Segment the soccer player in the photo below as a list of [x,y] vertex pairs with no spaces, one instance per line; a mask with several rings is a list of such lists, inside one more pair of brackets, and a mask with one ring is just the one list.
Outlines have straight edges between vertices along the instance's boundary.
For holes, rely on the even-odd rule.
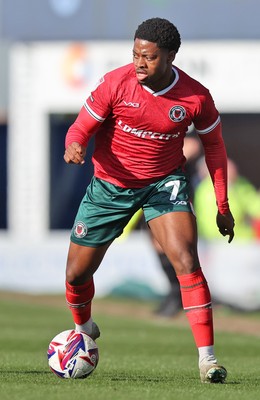
[[204,149],[206,162],[214,186],[218,210],[216,220],[220,233],[231,242],[234,235],[234,220],[229,208],[227,193],[227,157],[222,135],[220,117],[208,90],[173,64],[181,43],[180,35],[176,27],[166,19],[152,18],[140,24],[135,32],[133,48],[133,62],[105,74],[87,99],[75,121],[67,132],[64,158],[67,163],[83,164],[89,139],[95,134],[95,148],[93,156],[94,176],[80,205],[72,231],[66,270],[66,298],[77,329],[84,331],[95,340],[101,333],[91,317],[91,303],[94,296],[93,276],[114,239],[121,235],[125,226],[137,210],[142,209],[152,234],[174,266],[180,284],[182,300],[198,351],[201,382],[224,382],[228,371],[218,363],[214,353],[214,335],[210,292],[199,262],[197,247],[197,231],[196,220],[190,198],[190,188],[188,176],[185,170],[185,158],[183,154],[183,142],[188,128],[193,122]]

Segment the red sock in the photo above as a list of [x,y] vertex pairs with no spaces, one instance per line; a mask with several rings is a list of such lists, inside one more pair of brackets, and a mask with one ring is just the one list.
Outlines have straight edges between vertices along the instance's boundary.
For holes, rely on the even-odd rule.
[[73,319],[76,324],[81,325],[88,321],[91,316],[91,303],[94,296],[95,291],[93,278],[82,285],[77,286],[73,286],[66,282],[66,297],[67,303],[72,313]]
[[211,298],[207,282],[200,267],[194,273],[178,276],[180,284],[183,306],[190,324],[195,342],[197,347],[210,346],[214,345],[213,319],[212,314]]

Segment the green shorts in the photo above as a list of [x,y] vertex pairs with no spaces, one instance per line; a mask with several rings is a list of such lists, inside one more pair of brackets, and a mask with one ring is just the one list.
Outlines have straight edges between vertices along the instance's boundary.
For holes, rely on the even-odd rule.
[[80,245],[94,247],[98,247],[112,241],[121,235],[125,227],[132,217],[139,209],[143,209],[146,222],[163,214],[176,211],[193,212],[193,208],[190,199],[190,185],[188,176],[180,168],[172,174],[160,180],[142,188],[129,189],[120,187],[95,177],[93,177],[90,183],[79,207],[71,234],[71,241]]

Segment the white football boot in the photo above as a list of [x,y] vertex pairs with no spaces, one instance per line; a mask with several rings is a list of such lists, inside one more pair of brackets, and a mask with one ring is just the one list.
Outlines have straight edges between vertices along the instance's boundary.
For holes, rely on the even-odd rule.
[[222,366],[218,365],[217,361],[214,356],[210,356],[205,358],[199,363],[200,375],[201,382],[206,383],[224,383],[227,376],[227,370]]
[[93,322],[92,325],[92,330],[91,334],[87,334],[95,341],[98,338],[100,337],[100,332],[99,328],[95,322]]

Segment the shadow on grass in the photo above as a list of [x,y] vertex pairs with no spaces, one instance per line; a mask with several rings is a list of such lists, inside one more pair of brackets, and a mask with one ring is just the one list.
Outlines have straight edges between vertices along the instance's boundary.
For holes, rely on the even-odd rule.
[[28,374],[34,375],[32,374],[39,375],[45,375],[50,374],[50,371],[32,371],[28,370],[28,371],[15,370],[11,370],[7,371],[0,370],[0,376],[1,374],[6,375],[16,374],[19,375],[30,375]]
[[[94,374],[87,379],[102,380],[107,380],[113,382],[133,382],[138,383],[145,382],[150,383],[148,382],[156,383],[156,382],[160,383],[164,382],[165,383],[173,383],[177,381],[182,382],[187,382],[187,379],[195,382],[196,381],[200,383],[197,377],[190,377],[184,376],[186,377],[168,376],[157,376],[159,377],[154,376],[140,375],[133,375],[114,373],[115,374],[109,373],[104,373],[100,374]],[[20,371],[16,370],[10,371],[6,371],[0,370],[0,375],[13,375],[26,376],[30,375],[43,376],[52,375],[50,371],[41,370],[33,371],[30,370],[26,371]],[[245,381],[227,381],[223,384],[219,384],[217,385],[231,386],[245,384]],[[62,379],[57,377],[58,381],[68,381],[68,379]],[[259,381],[260,383],[260,379],[254,381]],[[218,384],[212,384],[214,386]]]
[[[198,376],[187,376],[189,375],[181,376],[169,376],[171,375],[165,376],[131,375],[126,374],[117,372],[112,374],[110,373],[101,373],[93,375],[96,380],[100,380],[104,379],[113,382],[134,382],[138,383],[142,382],[165,383],[176,383],[177,381],[181,383],[185,382],[190,381],[201,383]],[[210,386],[227,386],[225,385],[231,386],[240,385],[245,383],[244,381],[232,380],[228,380],[222,384],[221,383],[209,384]],[[208,384],[201,384],[207,386]]]

